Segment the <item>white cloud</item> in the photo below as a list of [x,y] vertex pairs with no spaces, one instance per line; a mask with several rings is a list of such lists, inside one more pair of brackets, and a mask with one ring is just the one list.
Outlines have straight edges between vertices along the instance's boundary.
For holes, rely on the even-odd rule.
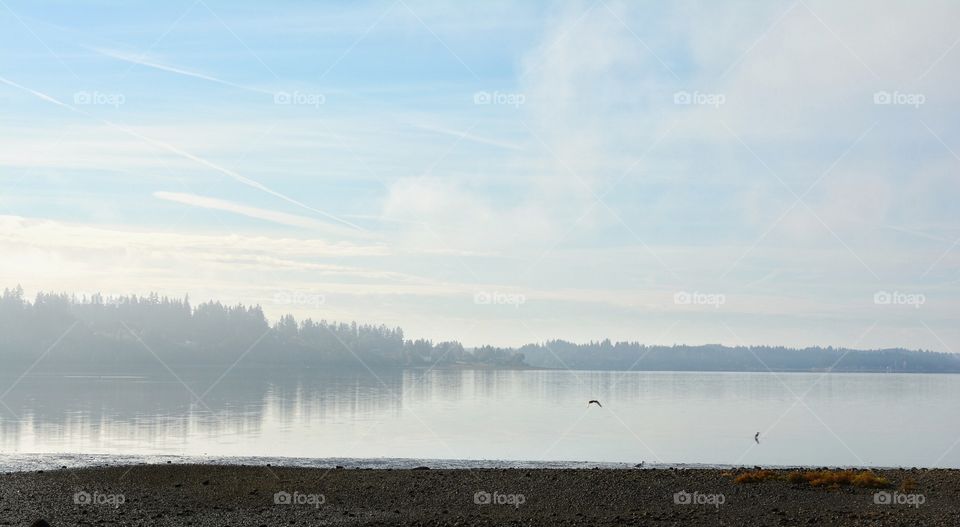
[[225,235],[214,233],[203,234],[194,232],[171,232],[129,227],[108,227],[12,216],[0,216],[0,241],[44,249],[63,249],[87,251],[109,251],[126,249],[148,251],[167,249],[197,250],[221,254],[226,251],[274,253],[313,258],[359,256],[383,256],[390,253],[382,244],[362,245],[350,242],[338,242],[334,243],[312,238],[273,238],[235,234]]
[[383,205],[382,216],[408,222],[416,222],[422,226],[411,226],[403,232],[401,242],[436,250],[450,250],[458,253],[467,252],[508,254],[532,246],[542,246],[559,235],[559,228],[546,204],[537,196],[520,198],[520,203],[508,203],[479,188],[473,188],[461,182],[424,176],[400,179],[391,185]]

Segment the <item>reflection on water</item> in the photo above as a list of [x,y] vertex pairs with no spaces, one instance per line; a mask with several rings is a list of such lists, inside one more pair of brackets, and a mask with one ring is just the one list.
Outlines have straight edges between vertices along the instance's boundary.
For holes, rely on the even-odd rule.
[[[177,377],[165,371],[141,377],[78,377],[38,374],[19,380],[11,376],[0,376],[0,394],[14,386],[0,403],[0,453],[95,453],[146,455],[488,459],[794,465],[960,466],[960,421],[960,375],[814,374],[515,371],[402,371],[370,373],[261,372],[236,369],[221,379],[222,372],[195,372]],[[585,406],[592,397],[601,400],[603,408]],[[752,439],[756,431],[762,432],[759,446]]]

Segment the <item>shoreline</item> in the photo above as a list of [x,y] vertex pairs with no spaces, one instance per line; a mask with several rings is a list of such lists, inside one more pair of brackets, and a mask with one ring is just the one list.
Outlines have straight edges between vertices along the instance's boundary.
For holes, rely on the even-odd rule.
[[[381,374],[411,372],[453,371],[468,372],[472,371],[495,372],[559,372],[627,374],[636,373],[659,374],[810,374],[843,376],[848,375],[884,375],[949,376],[960,375],[960,370],[925,371],[921,370],[901,370],[891,371],[866,369],[862,370],[786,369],[755,370],[739,369],[642,369],[564,368],[524,365],[488,365],[474,364],[450,364],[391,366],[374,365],[368,369],[360,365],[347,366],[340,364],[330,370],[319,365],[310,365],[300,369],[292,369],[286,366],[277,367],[247,366],[238,367],[236,371],[246,373],[255,372],[268,379],[271,374],[286,374],[294,371],[300,374],[321,373],[333,371],[338,373]],[[142,368],[119,368],[105,372],[102,368],[86,370],[75,366],[64,369],[42,370],[31,372],[30,378],[43,379],[116,380],[120,381],[149,379],[157,376],[165,377],[170,374],[161,368],[145,374]],[[222,372],[221,365],[206,364],[193,367],[198,372]],[[12,365],[28,367],[27,363]]]
[[[248,456],[221,456],[199,455],[76,453],[67,452],[51,453],[9,452],[0,454],[0,475],[42,471],[98,469],[117,467],[175,465],[257,467],[266,466],[299,469],[326,469],[339,466],[348,469],[373,470],[406,470],[421,467],[438,470],[609,470],[710,470],[728,471],[757,468],[752,464],[740,464],[697,462],[684,463],[570,460],[455,459],[428,458],[378,457],[374,458],[340,457]],[[889,471],[925,470],[956,470],[960,473],[960,467],[856,465],[837,465],[767,464],[762,467],[773,470],[866,470]]]
[[748,469],[668,468],[611,469],[567,468],[403,469],[335,468],[182,464],[133,465],[0,474],[0,525],[30,525],[41,518],[53,526],[84,524],[185,525],[483,525],[956,525],[960,519],[960,469],[879,469],[872,472],[890,483],[885,489],[850,486],[822,487],[790,481],[790,470],[770,470],[767,481],[739,484],[734,479]]

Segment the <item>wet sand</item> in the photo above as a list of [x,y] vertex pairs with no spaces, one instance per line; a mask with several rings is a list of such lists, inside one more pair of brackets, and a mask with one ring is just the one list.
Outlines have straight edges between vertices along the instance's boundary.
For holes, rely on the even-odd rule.
[[[53,526],[94,525],[247,526],[312,525],[718,525],[825,525],[960,526],[960,470],[879,470],[875,473],[890,480],[891,487],[878,496],[875,489],[848,487],[829,489],[779,479],[747,484],[734,483],[731,472],[717,469],[558,469],[386,470],[297,468],[261,466],[143,465],[0,474],[0,525],[30,525],[41,518]],[[897,491],[907,478],[916,482],[915,489]]]

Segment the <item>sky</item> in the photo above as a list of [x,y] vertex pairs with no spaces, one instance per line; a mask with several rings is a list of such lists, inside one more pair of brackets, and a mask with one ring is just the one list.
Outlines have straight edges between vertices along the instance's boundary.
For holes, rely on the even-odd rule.
[[803,346],[894,347],[959,352],[960,124],[960,3],[941,1],[588,2],[224,2],[197,0],[157,2],[0,0],[0,286],[81,294],[161,294],[262,305],[267,314],[400,325],[409,337],[459,340],[466,345],[516,345],[550,339]]

